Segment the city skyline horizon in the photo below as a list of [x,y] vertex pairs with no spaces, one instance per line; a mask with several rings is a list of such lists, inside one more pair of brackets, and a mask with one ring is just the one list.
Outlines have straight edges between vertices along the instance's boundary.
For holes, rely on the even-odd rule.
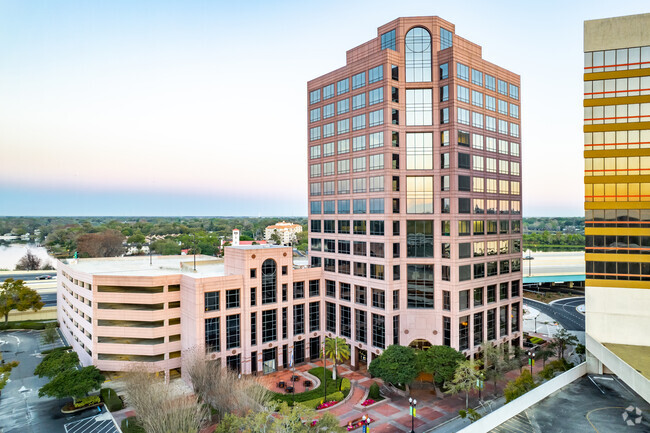
[[[521,75],[523,85],[522,217],[570,217],[583,215],[582,135],[574,120],[582,117],[581,61],[572,51],[582,51],[582,21],[589,18],[637,13],[643,2],[614,7],[599,1],[587,13],[578,6],[556,3],[561,15],[533,7],[512,7],[507,16],[479,4],[470,11],[453,5],[439,5],[433,10],[421,1],[402,8],[387,4],[381,11],[363,9],[365,13],[342,18],[345,30],[324,34],[328,22],[340,19],[331,9],[312,5],[294,9],[294,2],[274,2],[273,6],[253,4],[233,5],[195,1],[181,6],[168,2],[124,6],[88,5],[73,7],[71,2],[36,8],[16,2],[4,2],[0,34],[0,58],[7,60],[0,68],[0,90],[6,97],[0,105],[0,139],[7,162],[0,174],[0,213],[7,216],[118,216],[166,217],[307,216],[306,148],[307,81],[344,64],[341,54],[376,36],[376,28],[400,16],[437,16],[455,23],[459,37],[481,41],[484,58],[496,64],[502,64]],[[250,21],[252,30],[232,38],[242,20]],[[552,19],[564,32],[549,32],[543,17]],[[563,73],[564,80],[547,80],[562,69],[576,72]],[[322,17],[317,23],[305,19],[315,13]],[[553,55],[556,61],[540,63],[539,59]],[[500,26],[505,32],[496,31],[482,21]],[[255,127],[250,129],[250,115],[256,116]],[[533,44],[532,40],[546,40],[545,44]],[[265,73],[255,73],[261,64]],[[508,35],[524,35],[514,40]]]

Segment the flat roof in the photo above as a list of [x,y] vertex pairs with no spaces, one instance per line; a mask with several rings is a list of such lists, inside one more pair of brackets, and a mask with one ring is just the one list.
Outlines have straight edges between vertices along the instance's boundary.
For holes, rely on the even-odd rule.
[[650,346],[627,345],[623,344],[607,343],[601,343],[622,360],[643,375],[645,378],[650,380]]
[[225,248],[233,248],[246,250],[261,249],[272,249],[287,248],[291,249],[291,247],[287,246],[278,245],[266,244],[259,244],[255,245],[240,245],[234,246],[230,245]]
[[[225,275],[224,259],[205,255],[196,255],[196,271],[193,270],[194,255],[154,256],[113,257],[107,258],[68,259],[61,262],[74,270],[93,275],[147,276],[184,275],[195,278],[205,278]],[[308,265],[307,257],[293,257],[293,266],[304,266]],[[247,249],[255,249],[266,246],[260,245],[254,246],[238,246],[232,248]],[[270,246],[274,248],[289,248],[278,246]]]

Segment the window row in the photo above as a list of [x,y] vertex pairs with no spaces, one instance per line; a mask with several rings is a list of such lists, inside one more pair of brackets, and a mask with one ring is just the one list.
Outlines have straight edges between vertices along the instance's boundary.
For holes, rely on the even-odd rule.
[[[470,92],[470,88],[458,84],[456,88],[456,96],[458,101],[466,103],[470,103],[474,106],[481,108],[485,108],[491,111],[497,111],[497,106],[500,114],[506,115],[518,119],[519,117],[519,106],[504,100],[498,99],[498,103],[496,98],[488,95],[485,95],[481,92],[474,90]],[[448,100],[448,86],[442,86],[440,90],[440,102],[444,102]]]
[[[384,124],[384,116],[383,109],[367,113],[367,118],[368,122],[366,124],[366,114],[363,114],[349,118],[338,120],[335,125],[334,122],[319,126],[310,128],[310,141],[314,141],[323,138],[328,138],[337,135],[346,134],[351,131],[355,131],[363,129],[367,126],[372,127]],[[322,137],[321,134],[321,128],[322,130]],[[395,112],[398,110],[392,110]]]
[[[373,214],[381,214],[385,213],[384,202],[385,204],[385,198],[373,198],[369,199],[337,200],[311,201],[310,204],[310,214],[335,214],[338,210],[338,214],[364,214],[368,213]],[[353,207],[349,207],[351,203]]]
[[[458,310],[462,311],[483,306],[521,296],[520,285],[520,280],[514,280],[510,282],[504,282],[497,284],[479,287],[469,290],[462,290],[458,292]],[[443,291],[443,311],[452,311],[451,300],[451,293],[447,291]]]
[[644,68],[650,68],[650,46],[625,48],[614,50],[598,51],[588,52],[584,53],[584,69],[585,73],[614,71],[619,70],[626,70]]
[[[520,331],[520,322],[521,318],[520,303],[518,302],[509,306],[505,305],[500,307],[464,316],[458,317],[458,349],[462,351],[470,348],[470,341],[473,341],[474,349],[485,341],[490,341],[500,338],[504,338],[511,333],[515,333]],[[443,317],[443,345],[452,346],[451,341],[451,317]],[[470,327],[472,337],[470,339]]]
[[635,236],[595,235],[587,235],[585,238],[585,248],[587,253],[629,254],[650,254],[650,236]]
[[590,125],[602,124],[623,123],[645,122],[650,120],[650,103],[641,103],[639,104],[627,104],[602,106],[584,107],[584,125]]
[[585,202],[610,202],[614,201],[623,202],[632,201],[630,202],[650,201],[650,183],[612,183],[608,184],[585,184]]
[[650,156],[630,156],[628,157],[587,158],[585,158],[585,176],[610,176],[633,175],[646,175],[650,174]]
[[650,209],[598,209],[596,210],[585,210],[585,227],[627,227],[650,228]]
[[351,172],[363,172],[367,170],[371,171],[384,169],[384,153],[372,155],[356,157],[356,158],[333,161],[322,163],[310,164],[310,177],[315,178],[323,176],[332,176],[336,174],[346,174]]
[[650,281],[650,263],[647,262],[641,263],[634,262],[586,261],[586,279],[593,279],[628,280],[633,281]]
[[[500,94],[518,100],[519,98],[519,87],[513,84],[510,84],[503,80],[499,79],[498,80],[494,77],[488,74],[483,74],[482,72],[472,68],[472,75],[471,80],[472,84],[483,87],[483,81],[485,81],[485,88],[489,90],[496,91]],[[469,82],[470,80],[470,69],[467,65],[457,62],[456,64],[457,78]]]
[[[350,78],[346,78],[338,81],[336,85],[333,83],[325,86],[321,89],[310,91],[309,99],[311,104],[317,103],[321,101],[321,94],[322,96],[322,100],[326,100],[335,96],[335,90],[337,95],[346,94],[350,89],[350,83],[352,91],[353,90],[366,86],[366,71],[354,75]],[[367,83],[370,84],[383,80],[383,65],[380,65],[367,71]]]
[[616,131],[594,132],[589,132],[584,134],[584,140],[585,150],[598,150],[621,149],[629,149],[650,148],[650,130],[630,130],[626,131]]
[[650,75],[643,77],[636,77],[588,81],[584,81],[584,99],[591,99],[617,97],[635,96],[644,95],[650,95]]
[[[471,112],[471,118],[470,115],[470,110],[461,107],[457,107],[457,122],[464,125],[470,125],[479,129],[483,129],[505,135],[509,135],[516,138],[520,136],[519,128],[519,124],[510,122],[480,113],[476,112]],[[449,123],[449,109],[444,107],[441,111],[441,124]]]

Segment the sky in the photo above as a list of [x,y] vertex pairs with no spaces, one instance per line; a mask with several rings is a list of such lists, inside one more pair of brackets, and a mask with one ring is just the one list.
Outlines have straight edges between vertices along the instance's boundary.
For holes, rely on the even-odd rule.
[[437,15],[455,24],[457,35],[483,46],[483,58],[521,75],[522,196],[524,216],[578,216],[583,214],[582,141],[582,33],[584,20],[650,12],[647,1],[400,1],[164,1],[48,1],[0,0],[0,215],[125,215],[193,216],[264,215],[307,215],[307,131],[306,82],[344,65],[346,51],[377,36],[376,28],[400,16]]

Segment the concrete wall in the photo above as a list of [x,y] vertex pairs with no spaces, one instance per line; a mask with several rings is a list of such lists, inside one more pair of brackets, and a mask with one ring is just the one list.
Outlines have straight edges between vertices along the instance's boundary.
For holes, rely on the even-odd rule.
[[600,374],[605,373],[609,370],[616,375],[637,393],[647,401],[650,402],[650,381],[645,377],[607,348],[595,340],[591,335],[586,334],[587,364],[589,373]]
[[586,290],[586,332],[597,341],[601,342],[636,345],[649,345],[647,332],[650,328],[650,290],[616,287],[595,287],[589,286]]
[[594,51],[639,46],[650,45],[650,14],[634,15],[585,21],[584,26],[584,51]]
[[463,429],[459,432],[466,433],[484,433],[493,429],[538,402],[547,397],[554,392],[574,381],[587,373],[587,364],[583,363],[579,365],[530,391],[502,407],[487,415]]
[[30,310],[22,312],[17,311],[13,311],[9,313],[8,320],[10,322],[18,321],[35,320],[57,320],[57,306],[51,306],[49,307],[44,307],[40,310],[36,312]]

